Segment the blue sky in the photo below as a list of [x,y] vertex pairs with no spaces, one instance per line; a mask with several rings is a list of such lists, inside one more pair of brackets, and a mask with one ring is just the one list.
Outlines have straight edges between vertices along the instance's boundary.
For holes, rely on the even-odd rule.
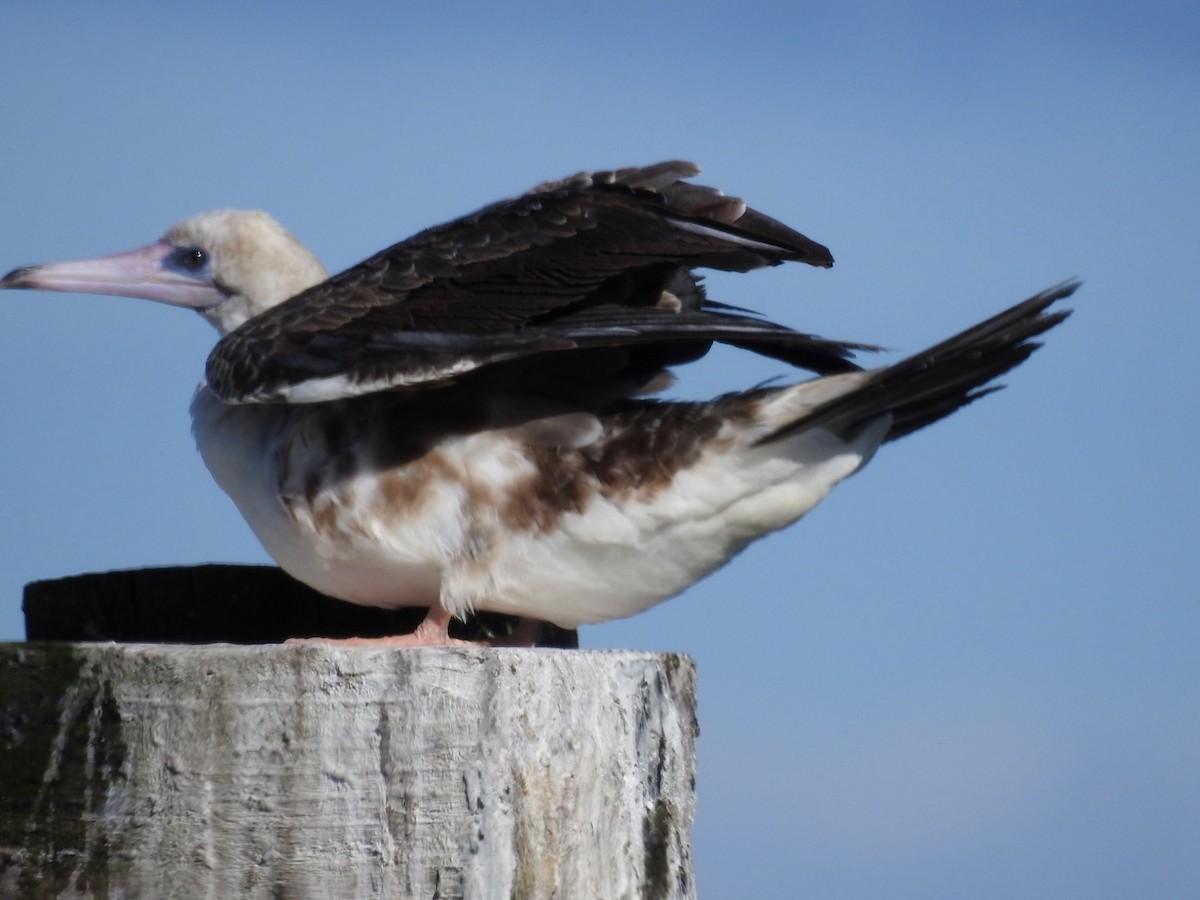
[[[583,630],[585,646],[687,651],[700,662],[702,728],[695,854],[701,897],[1194,897],[1200,888],[1200,489],[1195,335],[1200,331],[1200,14],[1192,4],[632,4],[347,4],[325,9],[267,4],[47,4],[7,10],[0,36],[0,269],[146,244],[179,217],[224,205],[268,208],[335,270],[421,228],[569,171],[683,157],[701,163],[705,181],[738,194],[832,248],[838,264],[829,272],[790,268],[710,280],[712,295],[806,330],[913,351],[1066,277],[1084,278],[1074,316],[996,397],[888,448],[803,522],[760,543],[687,594],[632,620]],[[146,565],[266,560],[251,534],[203,469],[190,440],[187,403],[215,334],[193,314],[132,300],[12,293],[0,296],[0,415],[7,436],[0,446],[0,638],[21,638],[20,586],[35,578]],[[703,397],[788,373],[778,365],[729,351],[688,370],[677,393]]]

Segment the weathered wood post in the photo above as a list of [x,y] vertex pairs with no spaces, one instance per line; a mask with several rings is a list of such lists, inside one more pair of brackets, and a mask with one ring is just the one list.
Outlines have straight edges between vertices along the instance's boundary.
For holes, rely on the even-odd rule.
[[458,898],[692,897],[690,833],[694,809],[695,671],[691,661],[677,655],[567,650],[360,650],[320,645],[0,644],[0,897],[399,897]]

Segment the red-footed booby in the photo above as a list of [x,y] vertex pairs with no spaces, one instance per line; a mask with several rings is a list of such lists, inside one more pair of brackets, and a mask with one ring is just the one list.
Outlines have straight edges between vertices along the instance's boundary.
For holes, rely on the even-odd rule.
[[[430,607],[417,632],[367,643],[446,645],[451,617],[489,610],[523,618],[514,640],[529,641],[543,620],[568,628],[634,614],[681,592],[758,538],[798,520],[885,444],[944,417],[996,388],[990,382],[1026,359],[1039,345],[1034,339],[1069,315],[1049,308],[1077,287],[1061,284],[898,364],[862,371],[849,357],[870,345],[823,340],[707,299],[694,268],[742,272],[791,260],[830,267],[829,250],[734,198],[685,180],[699,172],[691,163],[669,162],[647,167],[575,175],[413,236],[330,278],[309,251],[264,212],[227,210],[201,214],[175,225],[155,244],[116,256],[15,269],[0,286],[140,297],[196,309],[222,334],[192,403],[193,429],[203,460],[275,560],[293,576],[326,594],[365,605]],[[761,387],[703,402],[665,402],[641,397],[665,384],[668,368],[701,357],[715,340],[811,369],[819,377],[793,385]]]

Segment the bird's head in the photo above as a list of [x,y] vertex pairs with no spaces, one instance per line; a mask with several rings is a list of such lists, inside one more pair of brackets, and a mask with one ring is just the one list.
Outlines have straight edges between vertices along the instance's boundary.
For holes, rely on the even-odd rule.
[[197,310],[224,335],[257,314],[324,280],[327,274],[317,259],[273,218],[262,211],[220,210],[197,215],[171,226],[158,242],[138,249],[98,258],[17,268],[0,280],[0,287],[35,289],[144,298]]

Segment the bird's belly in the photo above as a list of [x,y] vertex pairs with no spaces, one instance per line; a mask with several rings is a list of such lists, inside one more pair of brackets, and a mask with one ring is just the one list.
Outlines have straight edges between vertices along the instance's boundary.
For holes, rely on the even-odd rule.
[[329,596],[364,605],[389,608],[432,605],[439,597],[442,568],[434,553],[425,551],[414,542],[402,553],[389,546],[345,535],[334,536],[313,527],[312,519],[307,514],[297,514],[280,506],[275,495],[276,509],[268,509],[265,504],[246,503],[235,497],[239,508],[264,547],[282,568],[297,579]]
[[498,430],[442,434],[420,451],[383,465],[385,443],[396,438],[378,429],[381,415],[326,421],[337,410],[294,405],[225,406],[202,390],[193,406],[197,442],[205,462],[273,558],[294,577],[327,594],[361,604],[388,607],[440,604],[458,617],[479,609],[536,618],[568,627],[631,615],[676,595],[733,557],[753,540],[802,516],[871,455],[883,432],[868,430],[849,444],[827,432],[802,433],[761,450],[751,440],[717,442],[663,480],[623,483],[582,451],[540,448]]

